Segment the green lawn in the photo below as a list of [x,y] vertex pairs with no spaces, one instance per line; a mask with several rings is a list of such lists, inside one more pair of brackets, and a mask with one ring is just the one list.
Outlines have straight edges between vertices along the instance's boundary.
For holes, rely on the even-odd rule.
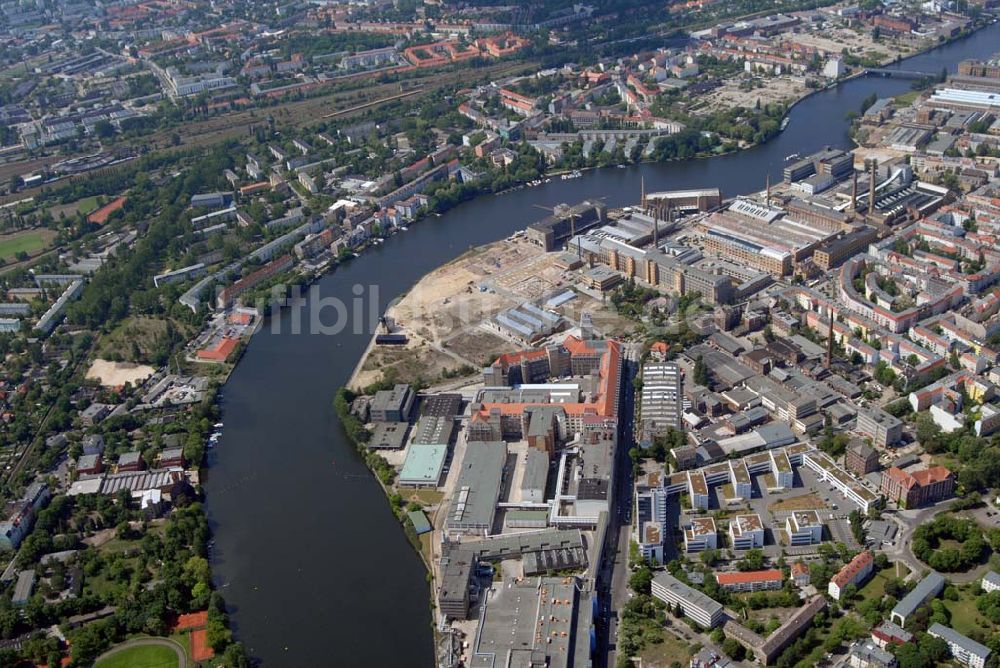
[[98,209],[99,205],[98,196],[90,196],[79,200],[75,203],[77,211],[86,215]]
[[[860,600],[867,600],[871,598],[882,598],[885,593],[885,586],[888,580],[897,577],[896,565],[894,564],[889,567],[875,574],[858,592]],[[899,564],[898,577],[905,577],[909,572],[908,568],[903,564]]]
[[168,647],[162,646],[142,646],[128,649],[115,653],[96,664],[95,668],[176,668],[178,664],[176,653]]
[[48,241],[52,235],[46,231],[36,231],[21,232],[9,235],[0,236],[0,259],[5,259],[12,258],[17,254],[23,252],[32,254],[43,249],[48,245]]
[[992,628],[992,624],[981,616],[977,609],[975,599],[965,588],[959,590],[960,596],[958,601],[942,600],[951,617],[950,626],[960,633],[968,634],[974,630],[987,630]]

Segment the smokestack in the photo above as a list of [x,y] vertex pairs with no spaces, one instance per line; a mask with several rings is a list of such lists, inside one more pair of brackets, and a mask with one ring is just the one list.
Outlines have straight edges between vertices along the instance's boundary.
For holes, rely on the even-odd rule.
[[654,251],[658,249],[658,233],[659,217],[658,215],[653,218],[653,247]]
[[833,330],[834,314],[831,308],[829,311],[829,325],[827,346],[826,365],[827,370],[832,366],[833,342]]
[[770,183],[770,177],[768,172],[766,175],[765,196],[765,200],[766,206],[770,207],[770,194],[771,190]]
[[[575,213],[571,213],[570,217],[571,221],[571,238],[576,238],[575,225]],[[581,240],[577,240],[577,249],[578,259],[582,259],[582,245]]]
[[852,170],[852,187],[851,204],[851,208],[852,212],[856,212],[857,208],[857,193],[858,179],[856,170]]
[[641,176],[641,204],[644,209],[646,205],[646,198],[644,184],[644,176]]
[[877,159],[872,159],[871,165],[869,191],[869,204],[868,211],[869,215],[874,215],[875,208],[876,186],[876,174],[878,166],[878,162]]

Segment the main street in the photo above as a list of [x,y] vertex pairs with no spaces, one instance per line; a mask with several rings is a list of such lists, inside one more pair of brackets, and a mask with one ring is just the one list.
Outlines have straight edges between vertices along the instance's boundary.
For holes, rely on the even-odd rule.
[[607,533],[608,545],[597,578],[599,609],[595,624],[597,631],[596,666],[614,666],[618,625],[620,621],[620,612],[627,599],[628,559],[630,534],[632,487],[632,466],[628,453],[634,442],[634,421],[635,401],[632,379],[637,374],[642,345],[626,343],[623,357],[621,389],[618,409],[619,425],[618,441],[614,475],[613,496],[609,511]]

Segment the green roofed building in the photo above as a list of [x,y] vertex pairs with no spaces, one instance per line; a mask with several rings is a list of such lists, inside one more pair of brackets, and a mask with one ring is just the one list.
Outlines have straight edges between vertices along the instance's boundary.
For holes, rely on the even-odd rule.
[[407,513],[410,521],[414,528],[415,532],[419,535],[432,531],[432,527],[425,514],[422,510],[415,510]]
[[420,487],[437,487],[440,481],[444,464],[448,451],[448,444],[411,444],[399,474],[398,481],[401,486]]

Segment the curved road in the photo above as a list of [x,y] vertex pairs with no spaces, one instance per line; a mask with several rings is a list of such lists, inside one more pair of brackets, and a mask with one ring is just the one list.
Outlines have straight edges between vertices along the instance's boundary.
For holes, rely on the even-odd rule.
[[102,660],[126,650],[138,647],[149,646],[163,646],[174,650],[178,663],[178,668],[187,668],[187,656],[183,647],[178,643],[172,639],[156,637],[145,637],[127,641],[118,645],[99,656],[95,661],[95,665],[99,664]]

